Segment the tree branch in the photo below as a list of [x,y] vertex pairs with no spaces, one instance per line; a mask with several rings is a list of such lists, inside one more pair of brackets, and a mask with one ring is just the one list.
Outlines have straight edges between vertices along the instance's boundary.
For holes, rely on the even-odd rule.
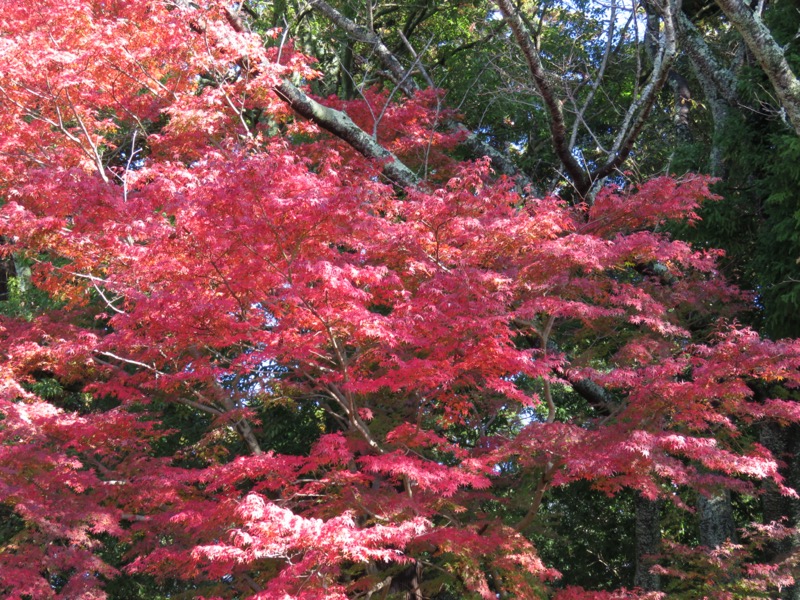
[[616,0],[612,0],[608,17],[609,21],[608,29],[606,33],[606,43],[600,67],[594,80],[592,81],[590,90],[585,100],[580,108],[576,108],[576,119],[573,125],[572,131],[568,147],[571,149],[575,146],[580,126],[584,121],[584,116],[588,108],[591,104],[601,83],[605,73],[612,50],[613,36],[615,27],[616,11]]
[[[372,137],[354,123],[346,113],[325,106],[311,98],[289,81],[285,80],[274,88],[275,93],[296,112],[347,143],[365,157],[383,162],[383,174],[393,183],[402,187],[412,187],[418,184],[419,180],[416,175],[393,154],[382,146]],[[238,14],[233,9],[227,8],[226,13],[228,22],[235,31],[242,33],[246,30]],[[321,10],[328,8],[338,15],[339,13],[320,0],[314,0],[311,4]],[[339,15],[343,20],[348,21],[345,17]],[[364,29],[367,34],[374,35]]]
[[511,29],[512,33],[526,60],[531,75],[538,91],[544,102],[549,116],[551,136],[553,147],[567,174],[582,197],[591,188],[592,180],[587,172],[579,163],[571,151],[567,136],[567,129],[564,117],[562,100],[558,98],[541,61],[538,51],[531,35],[515,7],[510,0],[496,0],[498,8]]
[[288,104],[296,112],[347,143],[364,156],[373,159],[383,162],[383,173],[392,182],[403,187],[414,187],[418,182],[417,176],[392,153],[379,144],[375,139],[355,124],[346,113],[325,106],[314,100],[288,81],[284,81],[274,89],[278,96]]
[[800,135],[800,82],[792,70],[785,57],[783,50],[774,39],[771,33],[758,16],[740,0],[717,0],[717,4],[740,34],[769,79],[788,118],[798,135]]
[[[384,149],[352,122],[346,114],[325,107],[306,96],[291,83],[279,85],[278,93],[297,112],[352,146],[364,156],[380,160],[391,160],[384,168],[384,174],[393,182],[406,187],[415,186],[419,179],[393,155]],[[384,68],[391,74],[393,82],[407,95],[412,95],[418,88],[400,62],[377,34],[346,17],[323,0],[312,0],[308,3],[316,10],[327,17],[353,40],[370,45]],[[475,157],[490,157],[493,168],[500,174],[515,177],[519,187],[524,188],[532,185],[531,180],[523,173],[503,154],[482,141],[473,133],[469,133],[461,145]],[[494,31],[483,39],[458,49],[457,51],[488,40],[498,33]],[[467,129],[462,124],[450,124],[458,131]],[[419,64],[420,57],[414,55],[415,61]],[[430,79],[422,69],[430,86]],[[408,39],[403,41],[409,45]]]
[[514,529],[520,533],[524,533],[535,521],[545,493],[548,490],[556,470],[556,466],[552,461],[548,461],[540,477],[533,495],[529,509],[520,521],[514,525]]
[[[533,182],[527,175],[520,171],[514,163],[503,153],[494,148],[482,140],[473,132],[468,132],[466,137],[461,143],[462,147],[469,152],[470,156],[479,157],[488,157],[494,170],[498,173],[515,179],[518,189],[533,187]],[[467,131],[467,128],[460,124],[451,124],[458,131]],[[532,189],[531,191],[535,196],[538,192]]]
[[611,150],[611,155],[606,163],[591,173],[592,183],[609,175],[621,166],[628,157],[636,140],[640,134],[654,105],[659,93],[667,81],[671,67],[677,55],[677,46],[674,7],[671,0],[663,0],[661,5],[651,0],[647,5],[660,13],[663,29],[659,42],[658,52],[655,56],[652,72],[639,97],[630,105]]
[[415,82],[409,77],[409,73],[383,42],[378,35],[348,18],[323,0],[309,0],[309,5],[315,10],[325,16],[352,39],[369,45],[383,66],[388,72],[394,83],[408,96],[412,95],[417,89]]

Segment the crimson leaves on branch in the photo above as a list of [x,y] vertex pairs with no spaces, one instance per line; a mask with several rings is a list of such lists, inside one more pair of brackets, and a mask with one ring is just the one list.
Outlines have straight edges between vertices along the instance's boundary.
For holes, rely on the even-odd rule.
[[[0,17],[0,229],[2,258],[31,268],[30,282],[49,299],[0,317],[0,497],[14,526],[0,542],[0,593],[7,598],[103,598],[109,580],[136,573],[183,581],[196,597],[328,599],[367,597],[413,578],[407,589],[433,597],[444,588],[479,597],[634,598],[648,594],[558,589],[559,572],[543,562],[526,536],[549,489],[584,481],[612,496],[625,489],[682,505],[683,491],[756,493],[768,479],[784,491],[777,460],[747,432],[754,423],[800,421],[798,404],[754,392],[799,384],[800,348],[796,341],[772,342],[737,324],[735,314],[752,300],[718,276],[715,251],[697,250],[660,232],[665,221],[694,219],[700,202],[713,199],[707,177],[659,178],[629,189],[605,188],[591,206],[521,196],[509,179],[494,177],[486,161],[459,163],[447,156],[462,134],[449,133],[434,89],[398,102],[378,89],[340,107],[395,156],[427,178],[405,189],[384,179],[382,167],[293,113],[275,90],[285,81],[312,81],[314,67],[275,31],[274,44],[233,28],[221,2],[201,7],[157,2],[74,1],[7,5]],[[295,453],[265,446],[264,406],[304,406],[310,422]],[[745,563],[749,585],[762,590],[788,582],[780,566]],[[176,408],[203,427],[197,434],[174,427]],[[125,548],[121,560],[107,559],[110,545]]]

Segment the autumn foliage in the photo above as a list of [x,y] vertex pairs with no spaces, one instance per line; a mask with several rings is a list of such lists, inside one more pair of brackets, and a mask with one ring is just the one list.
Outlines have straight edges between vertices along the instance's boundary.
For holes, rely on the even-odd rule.
[[[435,91],[402,101],[378,90],[345,107],[357,123],[422,176],[419,186],[403,189],[383,179],[381,167],[292,113],[274,89],[285,79],[306,83],[315,77],[313,65],[276,31],[268,39],[234,30],[224,3],[46,1],[6,3],[0,16],[0,254],[31,266],[31,283],[49,299],[27,315],[8,311],[0,319],[0,501],[21,524],[0,548],[0,594],[8,598],[104,598],[107,582],[133,573],[189,582],[196,597],[330,599],[365,597],[404,578],[431,579],[476,597],[534,598],[557,592],[559,573],[542,561],[526,535],[547,490],[585,480],[611,496],[626,489],[683,506],[682,491],[758,493],[764,480],[783,488],[778,462],[747,430],[756,423],[800,421],[797,403],[757,392],[800,384],[798,342],[764,340],[735,319],[753,300],[718,276],[716,251],[695,249],[662,233],[667,222],[696,219],[699,203],[714,200],[708,177],[663,178],[601,191],[591,206],[528,196],[507,179],[494,177],[487,161],[459,163],[450,156],[461,135],[446,128]],[[263,443],[263,406],[309,406],[317,421],[306,452],[278,452]],[[179,409],[208,423],[201,437],[185,440],[165,416]],[[638,598],[637,592],[589,592],[571,587],[558,590],[557,598]],[[782,571],[751,565],[766,586],[787,581]],[[110,546],[125,549],[120,561],[107,558]],[[528,489],[527,500],[508,491]]]

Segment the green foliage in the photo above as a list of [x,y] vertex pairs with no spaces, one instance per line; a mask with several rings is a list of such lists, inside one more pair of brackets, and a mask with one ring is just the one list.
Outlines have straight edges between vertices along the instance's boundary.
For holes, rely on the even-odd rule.
[[758,242],[760,251],[755,261],[755,268],[760,275],[760,284],[765,308],[767,329],[772,335],[779,337],[800,335],[800,269],[797,264],[800,254],[800,175],[800,138],[789,135],[778,135],[773,138],[774,150],[771,161],[766,164],[767,175],[764,184],[769,192],[764,205],[765,223],[759,233]]
[[[783,132],[783,123],[736,114],[731,116],[722,141],[728,176],[716,188],[724,201],[706,204],[701,211],[702,220],[696,227],[679,229],[678,235],[709,247],[721,247],[727,251],[721,264],[727,275],[744,288],[756,290],[757,296],[752,317],[753,323],[761,326],[774,338],[800,335],[800,270],[796,262],[800,255],[800,205],[797,191],[800,187],[800,138]],[[763,126],[768,126],[773,133],[765,135]]]
[[14,511],[10,506],[0,503],[0,545],[4,546],[18,534],[24,530],[24,521]]
[[[184,581],[165,578],[157,580],[153,577],[148,575],[126,573],[122,571],[119,576],[106,580],[104,585],[104,589],[110,600],[189,600],[196,597],[200,593],[204,593],[208,590],[201,591],[196,585],[188,584]],[[131,545],[119,542],[116,538],[108,535],[98,535],[98,539],[102,544],[99,554],[107,564],[120,569],[130,560]]]
[[44,377],[31,383],[28,387],[31,392],[49,401],[63,409],[79,413],[85,413],[98,409],[94,404],[94,399],[92,395],[81,390],[82,384],[80,383],[66,386],[61,382],[54,378],[50,377]]
[[610,497],[592,489],[588,482],[579,482],[566,487],[554,489],[549,493],[542,510],[542,518],[536,525],[531,537],[544,560],[563,574],[558,586],[578,585],[590,588],[608,590],[631,584],[635,567],[634,505],[632,492]]
[[265,450],[272,450],[280,454],[295,455],[303,455],[309,452],[313,444],[326,429],[325,422],[325,413],[320,407],[312,402],[300,402],[286,399],[281,401],[264,401],[257,413],[257,421],[261,425],[256,429],[260,445]]
[[[758,65],[745,61],[733,73],[741,107],[729,107],[726,122],[717,124],[717,134],[708,133],[712,122],[695,120],[695,141],[680,152],[674,166],[680,171],[710,169],[708,159],[715,145],[722,158],[721,180],[715,190],[724,198],[722,202],[705,204],[701,213],[703,220],[696,227],[677,229],[678,235],[703,246],[723,248],[727,253],[721,265],[727,275],[744,288],[754,290],[757,295],[751,322],[773,337],[797,336],[800,332],[800,271],[797,264],[800,253],[800,203],[797,198],[800,187],[800,139],[791,130],[776,107],[771,85]],[[778,3],[765,12],[765,19],[777,41],[784,45],[787,59],[795,68],[800,65],[800,47],[795,36],[800,20],[796,10],[786,3]],[[741,43],[735,32],[718,32],[716,51]]]
[[30,279],[31,275],[30,266],[27,261],[20,259],[15,259],[17,276],[9,277],[7,281],[7,289],[8,295],[5,300],[0,301],[0,315],[22,318],[29,320],[33,319],[36,315],[59,308],[60,303],[32,285]]

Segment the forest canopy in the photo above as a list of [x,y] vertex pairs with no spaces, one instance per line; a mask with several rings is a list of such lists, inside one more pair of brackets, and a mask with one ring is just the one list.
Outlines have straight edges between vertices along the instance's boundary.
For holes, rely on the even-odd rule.
[[800,285],[797,193],[800,188],[800,14],[793,2],[593,1],[350,1],[10,0],[0,15],[0,434],[0,596],[19,600],[207,598],[304,600],[508,598],[574,600],[685,598],[800,598],[798,517],[800,480]]

